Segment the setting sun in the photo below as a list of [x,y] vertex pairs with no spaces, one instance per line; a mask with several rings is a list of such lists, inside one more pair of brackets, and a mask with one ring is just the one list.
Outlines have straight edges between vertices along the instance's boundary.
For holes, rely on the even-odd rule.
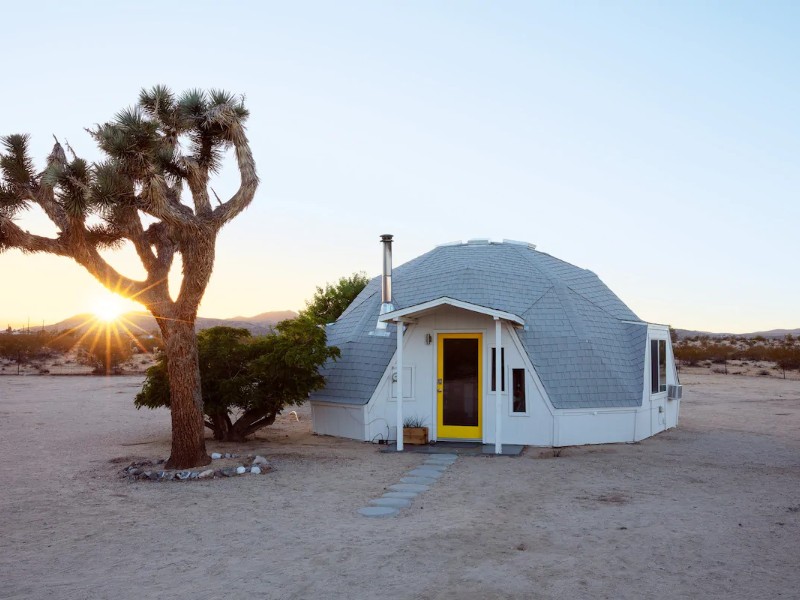
[[109,294],[98,298],[93,302],[92,311],[98,320],[109,322],[117,320],[127,309],[125,300],[119,296],[114,294]]

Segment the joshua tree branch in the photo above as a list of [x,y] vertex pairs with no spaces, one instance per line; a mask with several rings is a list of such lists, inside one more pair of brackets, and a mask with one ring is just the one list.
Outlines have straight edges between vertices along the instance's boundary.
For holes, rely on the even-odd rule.
[[29,232],[22,229],[10,219],[6,217],[0,216],[0,251],[4,248],[15,248],[27,253],[34,253],[43,252],[50,253],[62,256],[71,256],[70,251],[68,246],[62,237],[56,238],[50,238],[29,233]]
[[149,273],[158,269],[159,265],[158,260],[147,240],[147,236],[136,209],[126,209],[120,220],[126,238],[131,241],[144,267]]
[[143,187],[141,195],[144,201],[143,211],[174,226],[186,228],[192,228],[198,226],[198,221],[190,208],[182,204],[171,191],[162,175],[153,173]]
[[244,128],[240,123],[236,123],[231,126],[231,135],[235,151],[240,177],[240,186],[236,193],[227,201],[213,210],[211,219],[218,229],[242,212],[253,200],[258,183],[258,178],[255,167],[255,163]]
[[187,180],[195,205],[195,213],[199,216],[207,216],[211,211],[211,205],[208,190],[208,169],[203,168],[195,160],[185,159],[184,162],[187,172]]
[[49,218],[57,227],[63,231],[67,227],[68,219],[67,213],[64,209],[55,199],[52,187],[48,186],[39,186],[33,197],[34,202],[40,206]]

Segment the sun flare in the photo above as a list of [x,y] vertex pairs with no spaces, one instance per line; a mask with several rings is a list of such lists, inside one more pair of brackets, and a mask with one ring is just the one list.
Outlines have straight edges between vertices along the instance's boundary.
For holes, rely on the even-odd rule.
[[115,321],[126,311],[126,307],[124,299],[116,295],[110,294],[105,296],[99,297],[93,302],[92,311],[97,319],[109,323]]

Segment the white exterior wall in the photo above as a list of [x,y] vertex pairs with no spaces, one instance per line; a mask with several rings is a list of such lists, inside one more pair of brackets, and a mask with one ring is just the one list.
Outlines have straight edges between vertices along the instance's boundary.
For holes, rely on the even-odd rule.
[[[501,342],[505,350],[506,390],[501,393],[502,411],[502,443],[548,447],[637,441],[677,425],[680,401],[667,399],[667,393],[650,394],[650,340],[663,339],[667,341],[667,384],[678,383],[668,327],[648,324],[641,407],[601,409],[554,409],[513,327],[504,322]],[[404,337],[403,417],[421,417],[428,427],[430,440],[437,440],[437,335],[441,333],[481,333],[483,337],[482,443],[495,444],[495,393],[491,391],[491,350],[495,343],[495,326],[493,317],[449,306],[441,306],[407,326]],[[380,439],[396,440],[396,383],[392,383],[396,363],[393,357],[366,407],[312,402],[313,429],[316,433],[369,441]],[[526,414],[511,413],[511,371],[523,367],[526,371]],[[426,343],[426,335],[431,335],[431,344]]]
[[680,407],[680,400],[668,400],[666,392],[651,393],[651,365],[650,346],[652,340],[665,340],[667,353],[667,385],[678,384],[678,378],[668,326],[649,324],[648,329],[648,334],[646,346],[644,373],[642,410],[637,414],[636,429],[636,441],[647,438],[660,432],[677,426]]
[[[405,417],[415,416],[424,419],[431,440],[438,440],[437,425],[437,335],[441,333],[482,333],[482,427],[484,444],[494,443],[495,421],[495,394],[491,390],[491,350],[495,345],[495,326],[493,317],[449,306],[442,306],[409,325],[404,335],[404,386],[403,413]],[[505,374],[506,390],[501,393],[502,411],[502,442],[509,444],[538,445],[548,446],[552,444],[552,409],[512,327],[503,323],[502,346],[505,350]],[[371,439],[390,430],[390,439],[396,439],[396,397],[389,385],[395,371],[395,361],[393,357],[366,408],[367,436]],[[526,368],[526,414],[512,414],[509,396],[511,389],[511,371],[515,368]],[[426,335],[431,335],[431,344],[426,344]]]
[[634,441],[635,433],[634,427],[637,419],[638,407],[630,408],[602,409],[580,409],[558,410],[554,426],[554,441],[552,445],[558,447],[565,446],[608,443],[629,442]]
[[355,405],[321,403],[311,401],[312,427],[314,433],[361,440],[366,440],[364,420],[365,407],[361,405]]

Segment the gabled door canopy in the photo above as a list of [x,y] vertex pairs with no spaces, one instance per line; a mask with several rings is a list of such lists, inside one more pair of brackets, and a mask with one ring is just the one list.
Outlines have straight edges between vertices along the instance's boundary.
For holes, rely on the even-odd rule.
[[408,320],[423,313],[444,305],[447,305],[482,314],[513,323],[520,326],[526,325],[524,319],[515,314],[486,307],[447,297],[443,297],[429,301],[412,306],[388,312],[379,316],[378,320],[382,322],[408,322]]

